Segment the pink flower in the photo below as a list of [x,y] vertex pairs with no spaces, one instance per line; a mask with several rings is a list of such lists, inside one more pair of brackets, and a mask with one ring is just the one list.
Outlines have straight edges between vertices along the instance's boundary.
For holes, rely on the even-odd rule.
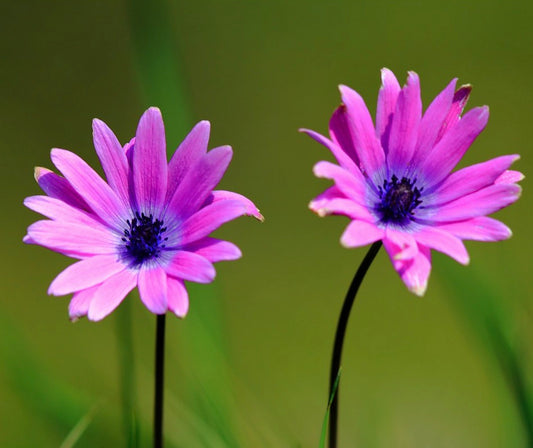
[[34,196],[24,199],[25,206],[51,219],[38,221],[29,226],[24,242],[40,245],[79,260],[59,274],[50,285],[48,294],[57,295],[74,294],[69,306],[70,319],[87,315],[90,320],[100,320],[112,312],[130,291],[138,287],[141,300],[151,313],[164,314],[168,310],[183,318],[188,310],[188,296],[183,280],[204,283],[211,282],[215,276],[214,262],[239,258],[242,252],[231,242],[210,238],[209,234],[223,224],[241,215],[251,215],[262,220],[261,214],[250,200],[236,193],[212,189],[219,183],[232,157],[232,147],[224,146],[207,151],[210,128],[209,122],[203,121],[197,124],[181,144],[167,165],[164,123],[159,108],[150,108],[141,117],[135,137],[123,148],[111,130],[100,120],[93,120],[94,145],[107,179],[107,183],[84,161],[72,152],[60,149],[51,150],[51,160],[64,177],[43,168],[36,168],[36,180],[47,196]]
[[334,185],[310,202],[310,208],[319,215],[344,215],[352,219],[341,237],[342,245],[349,248],[362,246],[381,240],[395,268],[409,290],[421,296],[425,292],[431,268],[430,248],[441,251],[464,265],[470,260],[462,240],[497,241],[511,237],[511,230],[502,223],[486,216],[509,205],[518,199],[521,189],[516,183],[523,178],[523,174],[508,169],[519,155],[507,155],[452,172],[466,151],[487,124],[489,114],[488,107],[476,107],[460,117],[471,90],[469,85],[456,89],[456,78],[433,100],[423,115],[418,74],[409,72],[406,84],[402,89],[391,70],[382,69],[382,86],[379,92],[375,126],[361,95],[346,86],[339,86],[343,104],[334,112],[329,124],[330,139],[310,130],[302,130],[331,150],[339,165],[324,161],[318,162],[313,169],[316,176],[334,180]]

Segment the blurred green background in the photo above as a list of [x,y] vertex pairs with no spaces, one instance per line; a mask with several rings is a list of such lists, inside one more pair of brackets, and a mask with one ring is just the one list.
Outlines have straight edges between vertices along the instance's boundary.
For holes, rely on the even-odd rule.
[[[531,143],[533,44],[533,2],[486,0],[436,2],[288,1],[50,1],[3,2],[0,17],[0,80],[3,213],[0,321],[0,447],[55,447],[75,441],[79,447],[126,446],[128,438],[124,433],[124,395],[134,402],[138,446],[148,446],[151,432],[154,320],[135,295],[101,323],[68,322],[68,298],[47,297],[48,283],[72,261],[46,250],[21,244],[26,227],[39,217],[22,206],[23,197],[40,193],[31,173],[35,165],[50,167],[49,151],[53,146],[73,150],[96,167],[98,162],[92,146],[91,118],[103,119],[124,143],[133,136],[139,117],[149,104],[162,107],[171,152],[195,122],[206,118],[213,124],[210,147],[231,143],[235,157],[220,187],[240,192],[255,201],[267,219],[262,225],[246,217],[227,225],[215,234],[239,244],[244,255],[240,261],[218,264],[214,285],[190,287],[191,308],[185,321],[169,316],[167,328],[166,436],[169,447],[317,447],[326,403],[330,353],[335,325],[346,288],[366,249],[345,250],[338,243],[346,218],[319,219],[306,208],[309,200],[330,184],[313,177],[311,169],[316,160],[332,159],[325,149],[297,131],[300,126],[326,133],[329,116],[340,101],[336,86],[343,82],[359,91],[373,113],[383,66],[392,69],[403,83],[407,69],[420,74],[424,106],[454,77],[474,86],[469,106],[488,104],[492,110],[489,125],[462,161],[466,165],[511,152],[523,155],[515,167],[527,175],[532,170]],[[533,202],[525,179],[522,200],[496,215],[513,229],[514,238],[497,244],[467,243],[472,262],[467,268],[435,253],[428,293],[421,299],[408,293],[382,251],[364,281],[349,326],[345,344],[340,413],[340,447],[528,447],[533,443],[532,396],[533,365],[531,223]],[[127,316],[131,316],[134,362],[127,359]],[[121,356],[128,360],[125,373],[120,370]]]

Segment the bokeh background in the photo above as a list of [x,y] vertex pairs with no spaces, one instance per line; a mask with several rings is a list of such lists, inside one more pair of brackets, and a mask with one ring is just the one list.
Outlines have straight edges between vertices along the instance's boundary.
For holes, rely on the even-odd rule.
[[[149,104],[161,107],[166,124],[168,148],[171,152],[197,120],[208,119],[212,124],[211,147],[231,143],[235,156],[221,186],[252,197],[267,219],[262,225],[247,217],[226,225],[216,235],[236,242],[245,254],[240,261],[217,264],[217,278],[213,285],[191,287],[191,311],[184,321],[169,316],[167,325],[166,434],[168,447],[317,447],[326,404],[329,361],[335,325],[346,288],[366,249],[345,250],[338,243],[346,218],[318,218],[307,209],[308,201],[329,184],[312,176],[314,162],[331,158],[325,149],[297,131],[302,126],[325,133],[329,117],[340,100],[336,85],[345,83],[361,93],[373,113],[383,66],[392,69],[403,83],[407,69],[420,74],[424,106],[454,77],[474,87],[469,106],[489,104],[491,113],[489,125],[464,158],[465,165],[503,154],[520,153],[522,158],[515,166],[527,175],[532,169],[531,143],[533,44],[533,2],[485,0],[435,2],[407,1],[217,1],[23,1],[2,3],[0,18],[1,90],[0,146],[2,153],[2,245],[0,309],[0,447],[148,446],[151,431],[154,319],[134,294],[113,314],[100,323],[68,322],[66,298],[47,297],[49,281],[71,261],[42,248],[22,245],[25,228],[39,217],[22,206],[23,197],[40,193],[32,174],[33,166],[51,167],[49,151],[53,146],[73,150],[96,167],[97,161],[92,145],[91,118],[102,118],[124,143],[133,136],[140,115]],[[496,215],[513,229],[514,238],[497,244],[467,243],[472,262],[466,268],[436,253],[428,291],[422,300],[408,293],[382,251],[364,282],[349,325],[344,354],[340,416],[340,447],[525,447],[533,445],[532,382],[533,364],[531,226],[533,202],[526,179],[521,200]]]

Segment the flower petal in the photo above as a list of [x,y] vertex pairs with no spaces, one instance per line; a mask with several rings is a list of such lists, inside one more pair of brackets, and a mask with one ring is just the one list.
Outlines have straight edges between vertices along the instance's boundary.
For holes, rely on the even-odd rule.
[[69,304],[69,318],[73,321],[75,321],[82,317],[87,315],[92,300],[96,291],[100,286],[99,284],[92,287],[76,292],[73,296]]
[[207,259],[212,263],[220,261],[226,261],[239,259],[242,255],[240,249],[234,244],[230,242],[213,238],[207,237],[184,247],[184,250],[195,253]]
[[464,221],[442,224],[438,225],[438,228],[450,233],[461,239],[483,241],[498,241],[507,239],[512,236],[512,232],[506,225],[499,221],[489,217],[481,216]]
[[385,233],[384,230],[377,227],[373,224],[363,221],[355,220],[348,225],[341,237],[341,244],[345,247],[350,248],[364,246],[384,238]]
[[95,291],[89,306],[87,315],[89,320],[93,321],[97,321],[101,320],[112,312],[122,301],[126,296],[137,284],[138,272],[128,269],[126,269],[111,277],[102,283]]
[[390,256],[394,260],[405,260],[414,258],[418,253],[418,245],[416,240],[411,234],[388,227],[385,231],[385,237],[383,241],[385,247]]
[[360,161],[361,171],[372,179],[376,173],[382,177],[385,166],[385,156],[380,143],[376,135],[370,114],[364,101],[358,93],[346,86],[341,85],[339,89],[341,93],[343,101],[347,108],[348,113],[347,116],[357,154]]
[[[431,258],[430,249],[418,243],[418,251],[416,256],[407,260],[399,259],[395,259],[393,254],[389,253],[392,262],[395,269],[398,273],[404,283],[410,291],[419,296],[423,296],[427,288],[427,285],[431,269]],[[387,245],[386,248],[388,252]]]
[[204,204],[204,207],[212,203],[221,201],[230,200],[239,201],[246,209],[246,215],[252,216],[261,221],[264,221],[264,218],[255,205],[252,201],[241,194],[229,191],[221,190],[214,190],[210,195],[207,200]]
[[167,290],[168,310],[172,312],[177,316],[181,318],[185,317],[188,311],[189,307],[189,302],[188,293],[182,280],[176,279],[171,277],[167,277]]
[[87,258],[70,265],[57,276],[50,285],[47,294],[59,296],[68,294],[88,288],[101,283],[110,277],[127,268],[114,254],[112,255],[100,255]]
[[462,241],[458,238],[440,228],[432,227],[424,227],[413,235],[417,241],[417,242],[425,246],[439,251],[451,257],[460,263],[465,265],[469,263],[469,255]]
[[346,146],[340,146],[337,142],[332,141],[318,133],[314,131],[307,129],[302,128],[298,131],[303,132],[313,139],[327,148],[328,148],[335,158],[340,165],[350,170],[357,168],[354,162],[346,152]]
[[465,107],[472,89],[471,85],[463,85],[455,92],[452,103],[451,107],[440,129],[436,139],[435,143],[438,143],[442,138],[460,119],[460,117]]
[[115,193],[110,187],[85,161],[75,154],[69,151],[55,148],[51,152],[51,159],[55,165],[62,173],[75,190],[79,193],[92,210],[105,222],[119,231],[123,224],[123,217],[125,213],[125,208]]
[[35,180],[36,180],[43,191],[50,197],[59,199],[64,202],[74,207],[88,211],[90,208],[80,195],[76,192],[69,182],[65,178],[60,176],[48,169],[40,167],[36,167],[34,173]]
[[147,266],[143,265],[139,272],[138,279],[138,287],[141,300],[145,305],[149,311],[155,314],[164,314],[167,309],[167,275],[164,269],[159,266]]
[[418,75],[413,72],[409,72],[408,76],[407,83],[399,94],[392,120],[387,157],[387,162],[390,173],[402,174],[411,160],[417,143],[418,133],[422,110],[422,104],[420,94],[420,85]]
[[209,260],[196,253],[184,251],[176,251],[170,262],[164,268],[167,274],[173,277],[195,282],[200,283],[209,283],[214,280],[216,273],[214,266]]
[[199,159],[206,154],[210,133],[210,125],[209,121],[200,121],[190,132],[179,146],[170,160],[168,168],[168,182],[166,196],[166,203],[172,198],[177,187],[181,182],[190,168],[195,166]]
[[159,211],[163,206],[167,188],[167,169],[166,148],[165,131],[160,109],[151,106],[141,117],[137,130],[135,144],[132,156],[133,181],[137,206],[142,211],[146,213],[153,213]]
[[226,170],[232,158],[232,149],[228,146],[223,146],[213,149],[200,159],[196,165],[189,170],[177,188],[167,208],[167,213],[180,220],[185,219],[197,211],[202,205],[214,188],[220,181]]
[[352,219],[359,219],[370,222],[375,221],[375,217],[371,214],[367,208],[351,199],[345,198],[335,198],[331,199],[312,200],[308,207],[317,214],[322,217],[329,215],[344,215],[349,217]]
[[[343,159],[346,168],[351,169],[359,165],[359,159],[356,152],[348,121],[348,113],[345,105],[341,104],[334,112],[329,123],[329,132],[333,142],[337,144],[348,157],[348,161]],[[338,162],[342,165],[341,161]]]
[[509,184],[516,183],[524,179],[525,178],[524,174],[518,171],[512,170],[507,170],[498,177],[495,181],[496,184],[502,183],[505,184]]
[[393,72],[386,68],[382,68],[381,73],[382,85],[379,91],[376,112],[376,133],[381,142],[382,146],[386,153],[388,152],[389,144],[389,136],[391,128],[393,114],[396,108],[396,104],[401,88]]
[[358,170],[355,172],[349,171],[342,167],[326,161],[321,161],[314,165],[313,171],[315,175],[320,178],[324,178],[334,180],[335,184],[345,195],[363,205],[366,203],[365,197],[366,197],[368,189],[366,185],[366,181]]

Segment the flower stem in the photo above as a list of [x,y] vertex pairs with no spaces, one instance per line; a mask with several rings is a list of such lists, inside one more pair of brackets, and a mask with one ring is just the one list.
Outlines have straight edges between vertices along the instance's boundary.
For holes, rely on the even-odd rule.
[[[358,269],[351,283],[345,298],[337,326],[331,363],[330,375],[329,392],[328,397],[332,395],[335,385],[341,364],[342,351],[345,333],[352,306],[355,300],[356,295],[367,271],[382,245],[382,241],[376,241],[370,248]],[[339,383],[332,401],[329,416],[329,448],[337,448],[338,407],[340,382],[339,378]]]
[[154,403],[154,412],[153,447],[156,448],[162,448],[163,444],[163,396],[164,374],[164,356],[165,334],[165,314],[156,316],[156,335],[155,358],[155,380]]

